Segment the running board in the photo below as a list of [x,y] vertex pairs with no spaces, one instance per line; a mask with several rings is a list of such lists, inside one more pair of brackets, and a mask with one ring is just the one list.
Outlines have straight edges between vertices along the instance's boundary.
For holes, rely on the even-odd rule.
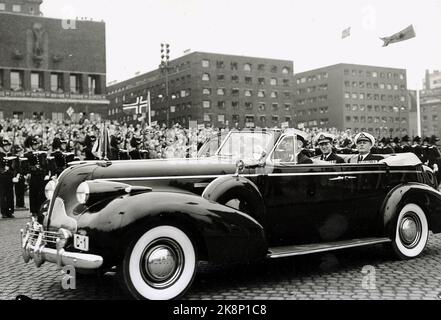
[[267,258],[280,258],[285,257],[302,255],[322,252],[343,249],[385,243],[392,241],[388,238],[384,237],[385,238],[367,238],[347,240],[331,242],[312,244],[300,245],[277,247],[269,248]]

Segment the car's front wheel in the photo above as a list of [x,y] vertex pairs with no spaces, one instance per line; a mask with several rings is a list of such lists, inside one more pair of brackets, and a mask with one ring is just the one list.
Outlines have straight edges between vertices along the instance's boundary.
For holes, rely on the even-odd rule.
[[174,226],[164,225],[152,228],[143,234],[131,244],[125,255],[122,267],[122,276],[124,284],[132,296],[139,299],[160,300],[166,300],[180,297],[190,286],[194,278],[196,271],[196,253],[195,248],[191,240],[184,231]]
[[392,248],[396,256],[401,259],[407,259],[419,256],[424,249],[427,243],[429,234],[428,223],[424,212],[419,205],[411,203],[404,206],[399,213],[396,221],[395,230],[392,240]]

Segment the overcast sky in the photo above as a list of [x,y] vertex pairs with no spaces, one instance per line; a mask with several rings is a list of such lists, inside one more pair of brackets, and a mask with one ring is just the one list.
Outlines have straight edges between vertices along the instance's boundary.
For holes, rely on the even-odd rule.
[[[42,11],[45,16],[62,18],[85,17],[106,21],[107,63],[107,81],[116,80],[120,81],[134,76],[137,71],[146,72],[157,68],[160,62],[160,42],[171,43],[171,59],[184,55],[185,50],[210,52],[293,60],[295,73],[341,62],[395,67],[407,69],[409,88],[421,87],[425,69],[441,69],[441,0],[338,0],[334,1],[318,0],[129,0],[122,1],[110,0],[43,0]],[[390,36],[411,24],[415,25],[416,38],[382,47],[380,36]],[[341,39],[341,31],[351,26],[350,38]]]

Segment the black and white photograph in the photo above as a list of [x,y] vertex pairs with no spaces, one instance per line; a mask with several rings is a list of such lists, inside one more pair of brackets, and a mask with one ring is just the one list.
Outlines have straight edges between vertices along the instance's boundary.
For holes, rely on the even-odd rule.
[[[190,318],[251,316],[262,319],[271,314],[271,301],[441,300],[441,0],[402,1],[394,0],[256,0],[0,0],[0,300],[173,300],[173,308],[163,309],[166,319],[184,315]],[[197,301],[219,301],[208,308]]]

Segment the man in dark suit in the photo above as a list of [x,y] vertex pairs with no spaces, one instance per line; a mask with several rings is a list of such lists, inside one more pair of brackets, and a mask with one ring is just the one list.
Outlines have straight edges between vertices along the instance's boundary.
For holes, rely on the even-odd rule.
[[319,147],[321,152],[321,155],[314,158],[319,160],[326,161],[333,163],[344,163],[344,159],[340,157],[333,152],[333,143],[335,139],[333,135],[326,132],[322,132],[324,133],[319,133],[316,137],[316,143]]
[[274,159],[286,163],[294,163],[294,154],[296,151],[297,164],[312,164],[313,162],[303,151],[304,146],[306,146],[307,137],[306,133],[300,130],[294,129],[289,129],[292,130],[296,137],[295,141],[296,145],[294,149],[294,137],[289,135],[283,138],[283,139],[279,144],[274,152]]
[[348,159],[348,163],[367,163],[371,162],[376,163],[384,158],[381,156],[372,154],[371,151],[372,147],[375,143],[375,138],[371,134],[364,132],[360,132],[355,136],[354,140],[358,151],[358,155],[356,155]]

